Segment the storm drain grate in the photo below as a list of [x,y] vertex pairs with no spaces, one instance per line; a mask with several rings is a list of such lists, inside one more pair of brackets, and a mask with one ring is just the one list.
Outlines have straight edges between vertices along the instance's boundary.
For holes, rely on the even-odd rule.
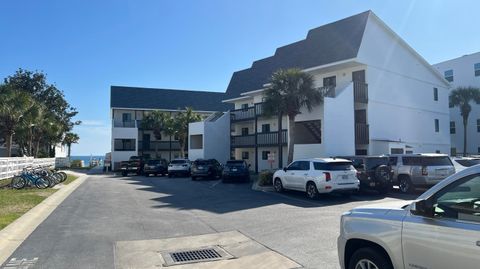
[[206,247],[194,249],[189,249],[179,250],[175,251],[161,252],[161,256],[163,257],[166,266],[177,265],[182,264],[204,262],[221,260],[235,258],[219,246],[210,246]]

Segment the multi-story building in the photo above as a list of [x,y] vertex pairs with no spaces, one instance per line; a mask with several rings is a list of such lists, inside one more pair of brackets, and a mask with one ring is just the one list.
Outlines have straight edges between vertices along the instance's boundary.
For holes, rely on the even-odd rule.
[[278,48],[273,56],[253,62],[252,67],[234,73],[229,84],[224,102],[232,104],[230,124],[231,140],[231,158],[247,160],[255,170],[286,166],[289,125],[285,116],[267,117],[262,113],[262,101],[272,73],[279,69],[297,67],[311,74],[314,78],[317,89],[325,95],[324,101],[310,112],[305,110],[295,118],[296,136],[294,143],[294,158],[333,156],[339,155],[432,152],[448,153],[450,149],[448,100],[448,82],[427,62],[372,12],[368,11],[310,30],[304,40]]
[[150,158],[161,158],[169,160],[180,157],[180,146],[178,141],[175,137],[162,134],[161,137],[155,137],[152,130],[143,129],[141,122],[144,117],[153,110],[159,110],[170,113],[173,115],[187,107],[191,107],[205,118],[218,111],[225,111],[229,109],[228,105],[221,102],[224,98],[224,93],[214,92],[161,89],[142,88],[132,87],[111,86],[111,105],[112,129],[111,154],[113,169],[117,169],[119,162],[127,160],[132,156],[144,156]]
[[[457,58],[445,61],[434,65],[435,68],[450,82],[452,90],[458,87],[468,87],[470,86],[480,88],[480,52],[478,52]],[[467,154],[480,154],[480,105],[471,102],[472,109],[469,115],[467,126]],[[452,107],[450,110],[450,124],[451,146],[451,155],[463,154],[464,132],[462,116],[458,107]]]

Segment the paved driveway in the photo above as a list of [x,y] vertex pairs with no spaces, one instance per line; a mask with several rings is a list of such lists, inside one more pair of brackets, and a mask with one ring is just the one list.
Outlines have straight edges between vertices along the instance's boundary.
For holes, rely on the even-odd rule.
[[366,195],[358,195],[347,198],[340,196],[328,196],[314,201],[306,199],[302,193],[288,192],[282,194],[265,192],[252,191],[249,184],[224,184],[219,181],[192,181],[188,178],[144,177],[125,177],[93,175],[59,206],[30,236],[15,252],[11,257],[17,261],[24,259],[36,264],[27,268],[72,268],[114,268],[114,242],[119,241],[157,239],[237,230],[264,245],[292,259],[307,268],[338,268],[336,244],[339,228],[339,220],[341,213],[353,207],[374,202],[390,201],[400,199],[411,199],[415,197],[394,194],[386,198],[374,194]]

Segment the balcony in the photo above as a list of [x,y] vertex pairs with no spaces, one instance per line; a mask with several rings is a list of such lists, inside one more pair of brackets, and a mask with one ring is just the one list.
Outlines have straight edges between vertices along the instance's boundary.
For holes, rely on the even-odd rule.
[[[169,151],[170,149],[170,141],[138,141],[138,150],[141,151],[154,151],[157,149],[160,151]],[[171,149],[174,150],[180,150],[180,145],[178,141],[172,141],[171,144]]]
[[354,93],[354,102],[363,103],[368,103],[368,84],[364,83],[366,82],[353,81]]
[[245,108],[233,110],[230,111],[231,115],[231,122],[250,120],[251,120],[255,118],[255,107],[247,107],[249,108]]
[[112,125],[116,128],[137,128],[137,125],[135,120],[120,120],[114,119]]
[[356,123],[355,126],[355,144],[369,144],[369,126],[368,124],[360,123]]
[[[278,146],[279,142],[279,132],[269,132],[265,133],[257,133],[257,146],[261,147],[272,146]],[[254,134],[250,135],[245,135],[231,136],[231,148],[238,148],[255,147],[255,136]],[[287,130],[282,130],[280,137],[280,141],[282,145],[287,145],[288,138],[287,137]]]

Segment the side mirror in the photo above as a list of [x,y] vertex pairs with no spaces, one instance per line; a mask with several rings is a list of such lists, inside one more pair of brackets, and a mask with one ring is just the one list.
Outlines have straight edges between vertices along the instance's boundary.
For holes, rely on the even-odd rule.
[[287,167],[284,167],[283,170],[285,173],[287,171]]
[[418,200],[420,201],[413,202],[410,208],[410,210],[411,214],[415,215],[420,216],[431,218],[434,216],[434,211],[433,206],[429,200]]

